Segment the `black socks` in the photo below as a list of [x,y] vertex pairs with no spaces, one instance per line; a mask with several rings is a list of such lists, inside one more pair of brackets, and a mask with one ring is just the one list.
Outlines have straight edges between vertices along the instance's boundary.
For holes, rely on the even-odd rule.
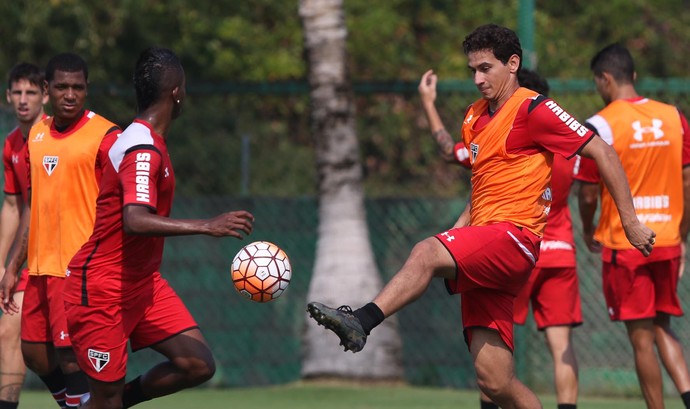
[[353,315],[359,320],[366,334],[369,335],[371,330],[382,322],[385,318],[383,313],[377,305],[371,302],[364,306],[354,311],[353,310]]

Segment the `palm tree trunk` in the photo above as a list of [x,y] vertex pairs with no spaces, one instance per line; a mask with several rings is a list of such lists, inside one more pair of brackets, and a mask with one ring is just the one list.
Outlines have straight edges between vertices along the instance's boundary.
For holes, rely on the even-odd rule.
[[[305,47],[309,70],[312,133],[315,142],[319,195],[319,225],[315,265],[307,299],[335,306],[349,304],[356,308],[372,300],[383,285],[375,263],[366,220],[362,182],[362,173],[356,129],[354,98],[346,68],[346,31],[342,0],[299,0],[299,13],[304,27]],[[325,377],[394,379],[402,377],[401,344],[395,319],[389,319],[373,331],[363,351],[354,355],[343,352],[335,335],[309,320],[305,330],[302,372],[304,377]]]

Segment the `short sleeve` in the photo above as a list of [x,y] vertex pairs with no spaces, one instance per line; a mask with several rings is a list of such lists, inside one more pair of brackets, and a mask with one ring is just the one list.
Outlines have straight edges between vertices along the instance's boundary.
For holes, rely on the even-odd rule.
[[4,145],[3,152],[4,178],[4,193],[14,195],[21,193],[20,186],[18,186],[18,176],[16,175],[12,161],[12,158],[9,140],[6,140]]
[[594,135],[592,131],[588,129],[562,108],[551,99],[547,99],[532,109],[528,116],[528,132],[534,143],[541,146],[550,151],[561,155],[568,159],[574,157],[579,151]]
[[573,178],[579,181],[589,183],[599,183],[601,179],[596,162],[592,159],[584,157],[578,154],[575,158],[575,164],[573,168]]
[[683,144],[682,159],[683,167],[690,166],[690,128],[687,120],[684,114],[679,111],[679,115],[681,122],[682,129],[683,135]]
[[157,210],[157,184],[161,166],[162,160],[160,153],[155,147],[146,145],[139,145],[134,149],[126,153],[119,168],[118,176],[122,187],[123,195],[123,207],[129,205],[142,205]]
[[469,151],[461,141],[455,144],[453,152],[456,160],[459,163],[464,167],[471,168],[471,165],[469,157]]

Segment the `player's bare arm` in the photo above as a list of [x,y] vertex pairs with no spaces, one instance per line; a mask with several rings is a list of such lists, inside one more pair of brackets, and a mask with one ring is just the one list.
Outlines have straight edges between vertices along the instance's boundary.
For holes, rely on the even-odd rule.
[[10,253],[8,257],[8,263],[3,277],[0,281],[0,308],[4,313],[13,314],[19,312],[19,307],[14,301],[13,297],[18,281],[18,274],[21,267],[27,260],[29,235],[30,207],[30,190],[27,202],[24,206],[14,242]]
[[451,136],[446,129],[435,106],[435,102],[437,94],[436,88],[438,79],[431,69],[423,74],[418,87],[418,90],[424,111],[428,121],[432,135],[440,150],[442,158],[448,162],[455,162],[453,152],[455,144]]
[[628,241],[644,255],[648,256],[651,252],[655,241],[655,233],[646,226],[639,222],[635,212],[628,182],[620,161],[614,149],[596,135],[581,149],[581,155],[595,160],[603,180],[615,203]]
[[470,225],[471,215],[471,201],[469,198],[468,200],[465,207],[463,211],[456,222],[455,223],[453,227],[456,228],[460,228],[465,227]]
[[578,202],[580,217],[582,221],[583,239],[590,251],[595,252],[601,252],[602,247],[601,247],[600,243],[596,242],[593,237],[596,227],[594,223],[594,217],[597,209],[600,190],[599,185],[594,183],[590,183],[579,181]]
[[15,237],[19,225],[21,200],[20,199],[20,195],[6,194],[0,211],[0,269],[4,269],[9,251],[11,245]]
[[123,208],[123,228],[126,234],[157,236],[173,236],[203,234],[215,237],[224,237],[228,236],[240,239],[252,232],[254,218],[252,214],[246,211],[233,211],[222,214],[210,219],[175,219],[154,214],[149,207],[138,205],[128,205]]

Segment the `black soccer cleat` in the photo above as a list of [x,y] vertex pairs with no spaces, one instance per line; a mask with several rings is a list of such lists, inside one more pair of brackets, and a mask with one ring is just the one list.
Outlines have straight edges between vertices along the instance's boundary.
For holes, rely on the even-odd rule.
[[358,318],[352,313],[352,309],[348,306],[344,305],[335,309],[317,302],[312,302],[308,304],[307,310],[312,318],[319,324],[332,331],[340,338],[340,345],[345,347],[345,351],[351,350],[354,353],[361,351],[366,343],[367,336]]

